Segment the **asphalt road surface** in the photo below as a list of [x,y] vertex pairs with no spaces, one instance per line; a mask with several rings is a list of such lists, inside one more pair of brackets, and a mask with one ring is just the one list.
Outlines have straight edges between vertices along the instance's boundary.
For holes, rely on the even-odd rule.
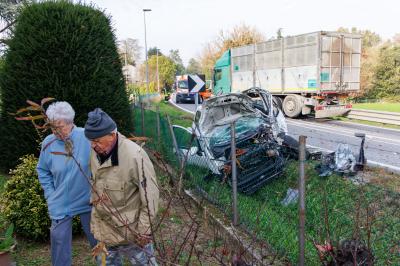
[[[372,126],[368,126],[347,122],[335,121],[327,119],[320,120],[318,119],[287,119],[288,129],[288,133],[297,139],[301,135],[307,136],[307,145],[309,145],[328,150],[334,151],[340,143],[347,143],[357,155],[359,150],[361,139],[354,136],[355,133],[366,133],[365,150],[365,155],[368,161],[379,163],[400,168],[400,130],[389,129]],[[195,112],[195,104],[186,103],[188,104],[176,104],[181,108],[191,112]]]

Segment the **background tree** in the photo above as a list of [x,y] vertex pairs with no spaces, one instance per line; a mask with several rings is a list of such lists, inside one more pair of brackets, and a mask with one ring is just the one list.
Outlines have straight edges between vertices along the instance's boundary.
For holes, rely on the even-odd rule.
[[355,27],[350,29],[341,27],[336,31],[346,33],[361,34],[362,38],[361,66],[360,75],[360,91],[357,96],[365,96],[368,91],[372,91],[374,86],[373,81],[375,73],[375,69],[379,58],[379,48],[378,46],[382,41],[381,37],[377,34],[369,30],[360,30]]
[[216,61],[222,54],[218,48],[212,43],[207,43],[203,48],[200,54],[199,61],[201,68],[201,73],[205,73],[206,79],[212,79],[213,69]]
[[393,100],[400,101],[400,45],[391,45],[380,48],[379,59],[375,69],[375,73],[373,83],[373,87],[367,91],[367,96],[375,98],[390,98]]
[[160,49],[156,47],[151,47],[150,49],[149,47],[147,54],[148,58],[150,58],[152,56],[157,55],[157,49],[159,50],[158,52],[159,56],[163,55]]
[[12,32],[11,30],[16,21],[16,19],[23,7],[35,1],[32,0],[2,0],[0,3],[0,51],[3,51],[7,45],[7,41],[10,37]]
[[[168,57],[164,55],[160,55],[158,59],[159,79],[160,86],[160,90],[166,87],[171,87],[173,83],[175,78],[176,68],[176,64]],[[149,73],[149,82],[150,82],[149,86],[150,92],[157,92],[157,56],[152,56],[148,59]],[[146,67],[144,63],[140,66],[139,73],[142,81],[146,79]],[[146,84],[141,84],[140,91],[145,92]]]
[[183,62],[180,56],[179,51],[178,49],[173,49],[169,51],[169,58],[175,63],[176,67],[176,71],[175,75],[181,75],[185,74],[185,68],[183,64]]
[[376,33],[369,30],[362,30],[358,29],[355,27],[353,27],[350,29],[342,27],[341,27],[336,31],[340,32],[349,33],[358,34],[362,35],[362,49],[364,49],[376,46],[382,42],[382,39],[379,34]]
[[[177,71],[177,67],[175,63],[170,58],[163,55],[159,57],[158,61],[159,75],[160,85],[161,89],[164,85],[171,86],[172,86],[173,83],[175,79],[175,74]],[[157,75],[156,77],[157,69],[157,60],[156,56],[152,56],[149,60],[149,66],[150,80],[154,81],[156,84],[157,80]]]
[[245,24],[240,24],[229,31],[225,31],[221,30],[219,34],[215,40],[205,45],[200,55],[200,63],[202,70],[202,72],[206,74],[206,78],[209,79],[212,75],[213,67],[216,61],[223,53],[229,49],[240,46],[261,42],[265,40],[265,35],[258,30],[254,27],[249,26]]
[[128,39],[123,40],[119,41],[118,51],[120,55],[121,61],[123,65],[128,64],[128,65],[137,66],[138,61],[141,59],[141,55],[140,57],[142,47],[140,47],[137,39],[128,38]]
[[392,42],[398,45],[400,45],[400,33],[397,33],[393,36],[392,41]]
[[201,67],[200,64],[196,59],[192,58],[191,58],[188,63],[188,65],[186,69],[186,72],[189,74],[195,74],[203,72],[201,71]]
[[117,50],[115,37],[111,28],[109,18],[100,11],[91,7],[64,1],[58,2],[46,2],[30,5],[22,10],[15,25],[14,35],[9,44],[6,55],[0,82],[1,95],[3,106],[0,117],[0,168],[10,169],[18,162],[18,158],[25,154],[38,154],[37,134],[30,123],[22,123],[14,119],[10,114],[25,106],[27,98],[36,102],[46,97],[51,97],[71,103],[76,113],[75,124],[82,127],[87,119],[87,113],[97,107],[101,107],[115,119],[119,129],[124,133],[128,133],[132,128],[131,116],[128,99],[125,90],[121,64]]

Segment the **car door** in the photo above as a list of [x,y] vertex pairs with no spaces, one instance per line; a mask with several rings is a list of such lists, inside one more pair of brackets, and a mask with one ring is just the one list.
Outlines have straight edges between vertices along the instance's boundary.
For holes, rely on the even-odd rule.
[[198,140],[195,135],[192,139],[192,133],[190,128],[190,130],[181,126],[177,125],[172,125],[174,133],[177,143],[178,149],[179,149],[177,153],[181,160],[185,159],[187,155],[186,163],[190,165],[194,165],[209,169],[210,168],[206,157],[199,144]]

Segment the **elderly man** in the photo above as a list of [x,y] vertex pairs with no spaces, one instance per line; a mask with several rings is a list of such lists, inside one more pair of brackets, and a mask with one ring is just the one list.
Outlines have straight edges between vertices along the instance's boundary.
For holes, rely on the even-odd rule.
[[106,265],[121,265],[121,256],[125,256],[132,265],[156,265],[152,240],[151,222],[157,212],[159,195],[154,168],[147,154],[142,148],[119,133],[115,122],[100,108],[96,109],[88,114],[88,119],[85,125],[85,135],[90,140],[92,149],[90,164],[91,164],[93,190],[91,199],[93,206],[91,225],[91,229],[97,240],[105,244],[109,254],[106,259]]
[[[90,217],[91,213],[90,198],[90,186],[88,178],[90,175],[89,160],[90,152],[90,143],[85,137],[83,128],[76,127],[73,122],[75,113],[70,104],[66,102],[55,102],[48,107],[46,114],[53,126],[52,129],[53,133],[44,139],[37,167],[38,176],[46,199],[51,220],[50,237],[51,235],[51,257],[53,266],[63,266],[72,264],[71,257],[72,235],[72,220],[74,216],[79,215],[83,229],[92,247],[96,245],[96,241],[90,231]],[[67,156],[51,154],[57,152],[72,153],[80,164],[85,174],[81,172],[78,166],[73,159]]]

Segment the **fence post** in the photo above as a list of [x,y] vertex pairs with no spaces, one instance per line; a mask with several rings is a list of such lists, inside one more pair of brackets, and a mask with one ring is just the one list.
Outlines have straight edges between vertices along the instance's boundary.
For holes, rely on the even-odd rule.
[[299,136],[299,193],[299,266],[305,266],[305,163],[306,157],[305,159],[306,149],[306,136]]
[[145,136],[145,120],[144,109],[144,105],[142,101],[141,104],[141,122],[142,132],[142,136]]
[[160,124],[160,114],[159,105],[157,105],[156,108],[156,112],[157,128],[157,139],[159,145],[161,143],[161,139]]
[[233,201],[232,199],[233,219],[233,225],[237,226],[239,221],[238,215],[237,204],[237,177],[236,156],[236,152],[235,131],[235,122],[232,122],[231,125],[231,165],[232,185],[232,193]]
[[174,149],[175,147],[175,153],[177,157],[177,160],[180,166],[179,146],[178,148],[178,146],[175,134],[174,133],[170,118],[168,114],[165,116],[167,116],[167,120],[171,135],[173,143]]

